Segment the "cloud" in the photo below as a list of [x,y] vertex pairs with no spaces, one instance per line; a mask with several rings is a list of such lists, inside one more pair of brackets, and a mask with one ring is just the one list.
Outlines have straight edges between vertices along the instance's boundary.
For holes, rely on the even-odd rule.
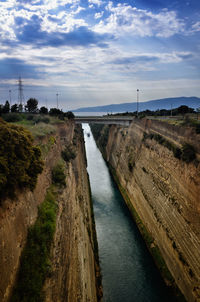
[[98,6],[100,6],[105,2],[101,0],[88,0],[88,3],[90,3],[90,5],[94,4]]
[[159,58],[155,56],[138,55],[130,57],[116,58],[115,60],[111,61],[112,64],[123,65],[129,64],[144,63],[155,62],[159,60]]
[[108,18],[103,21],[101,20],[95,27],[95,31],[103,33],[105,32],[110,33],[114,33],[118,35],[131,34],[129,35],[144,37],[152,37],[152,36],[168,38],[178,33],[184,33],[184,24],[183,20],[178,19],[175,11],[162,10],[162,11],[158,13],[154,13],[148,10],[140,9],[131,6],[126,4],[119,4],[116,6],[113,5],[113,2],[109,2],[106,9],[110,14]]
[[31,78],[36,79],[40,77],[41,77],[41,72],[40,74],[36,67],[30,64],[28,64],[24,61],[19,59],[13,58],[3,58],[5,59],[0,59],[0,67],[1,65],[0,72],[0,78],[3,79],[18,78],[19,76],[20,75],[27,78]]
[[196,23],[192,25],[191,32],[195,33],[196,32],[200,32],[200,21],[196,22]]
[[85,26],[81,26],[68,33],[55,31],[56,32],[49,32],[42,30],[41,25],[42,21],[43,20],[36,15],[33,15],[30,20],[19,18],[16,19],[16,24],[17,26],[15,32],[17,40],[21,43],[26,44],[31,44],[35,47],[42,47],[49,46],[53,47],[64,46],[82,46],[87,47],[93,45],[100,47],[106,47],[106,42],[113,37],[107,34],[96,33],[89,29]]
[[96,13],[95,14],[95,19],[98,19],[102,17],[104,13],[104,11]]

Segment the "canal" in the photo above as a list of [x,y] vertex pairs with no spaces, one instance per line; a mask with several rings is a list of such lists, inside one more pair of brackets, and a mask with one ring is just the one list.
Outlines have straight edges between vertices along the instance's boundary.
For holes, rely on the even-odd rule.
[[[140,234],[131,216],[119,191],[110,174],[106,164],[95,142],[88,124],[82,124],[84,135],[89,176],[91,188],[98,243],[99,247],[99,256],[102,275],[103,291],[103,302],[160,302],[177,301],[172,297],[164,283]],[[86,135],[90,132],[90,136]]]

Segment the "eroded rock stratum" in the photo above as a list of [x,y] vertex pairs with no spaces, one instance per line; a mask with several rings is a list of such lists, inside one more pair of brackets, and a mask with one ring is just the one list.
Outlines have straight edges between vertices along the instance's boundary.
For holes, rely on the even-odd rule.
[[43,287],[44,293],[45,301],[89,301],[93,302],[100,300],[101,293],[100,278],[96,237],[90,195],[88,177],[86,169],[86,162],[84,144],[81,128],[75,126],[73,121],[65,121],[67,122],[55,125],[56,129],[55,133],[35,142],[44,148],[44,167],[43,172],[39,175],[35,190],[32,192],[27,189],[21,192],[16,192],[16,197],[12,200],[6,199],[2,204],[0,210],[0,265],[1,269],[0,288],[0,301],[4,302],[9,301],[16,278],[20,263],[20,257],[26,242],[28,228],[35,223],[38,211],[38,207],[43,201],[47,190],[51,183],[51,172],[56,163],[61,160],[61,151],[68,146],[73,146],[75,150],[76,156],[65,164],[66,180],[66,187],[62,189],[58,195],[57,202],[58,206],[56,224],[56,229],[51,249],[51,269]]
[[[132,212],[136,212],[135,216],[141,231],[147,230],[148,234],[146,238],[149,243],[149,247],[156,258],[156,248],[158,248],[173,278],[181,291],[184,295],[187,301],[200,301],[200,189],[200,166],[199,162],[200,148],[200,135],[195,133],[191,128],[178,127],[162,122],[144,119],[143,120],[135,119],[128,128],[117,126],[105,126],[100,132],[97,142],[104,156],[107,161],[123,195],[128,205]],[[180,154],[176,154],[177,150],[182,148],[186,144],[192,145],[196,151],[196,159],[187,162],[179,158]],[[167,282],[173,283],[172,278],[166,278],[168,273],[164,270],[163,275]]]

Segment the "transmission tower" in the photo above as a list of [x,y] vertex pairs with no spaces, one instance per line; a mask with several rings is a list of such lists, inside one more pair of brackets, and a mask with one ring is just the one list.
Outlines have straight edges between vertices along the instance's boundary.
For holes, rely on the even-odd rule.
[[56,94],[57,105],[57,109],[59,109],[58,96],[61,94],[57,93]]
[[22,82],[21,77],[19,77],[18,84],[18,99],[19,111],[21,112],[23,111],[24,101],[23,86]]
[[137,115],[138,117],[139,107],[139,89],[137,89]]
[[9,95],[10,107],[10,109],[12,104],[11,95],[11,90],[9,90]]

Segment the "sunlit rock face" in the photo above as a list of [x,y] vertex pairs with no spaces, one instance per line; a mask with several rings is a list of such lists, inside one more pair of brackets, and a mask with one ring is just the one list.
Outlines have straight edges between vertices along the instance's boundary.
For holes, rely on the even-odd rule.
[[[135,119],[129,127],[113,126],[109,127],[109,132],[104,128],[101,132],[101,136],[108,132],[106,145],[100,147],[105,157],[115,174],[131,205],[135,208],[143,223],[153,239],[150,249],[157,245],[176,283],[188,301],[197,301],[200,297],[200,289],[199,285],[200,277],[200,202],[200,165],[198,160],[200,152],[199,148],[200,144],[200,135],[195,133],[193,129],[180,127],[171,125],[165,122],[153,121],[144,119],[142,120]],[[196,153],[196,158],[190,162],[186,162],[174,156],[170,146],[174,146],[181,149],[185,142],[195,147]],[[162,139],[160,143],[155,135],[159,135]]]

